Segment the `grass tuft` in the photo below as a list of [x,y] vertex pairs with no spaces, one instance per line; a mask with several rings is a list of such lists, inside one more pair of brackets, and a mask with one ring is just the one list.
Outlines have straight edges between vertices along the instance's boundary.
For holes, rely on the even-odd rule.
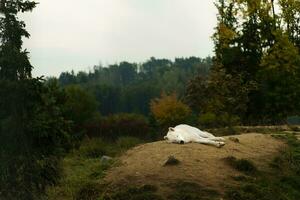
[[164,199],[160,196],[156,194],[157,189],[155,186],[151,185],[144,185],[144,186],[137,188],[139,187],[130,187],[124,188],[114,192],[111,194],[106,194],[103,198],[103,200],[162,200]]
[[92,182],[88,182],[80,187],[80,189],[76,192],[74,200],[95,200],[99,199],[102,193],[103,186],[98,183]]
[[228,157],[227,157],[224,159],[226,163],[230,165],[232,167],[237,170],[245,173],[249,175],[253,175],[254,174],[258,171],[254,164],[250,161],[245,159],[238,159],[232,156]]
[[209,189],[201,187],[201,186],[196,183],[190,182],[178,182],[170,186],[173,188],[173,192],[172,193],[168,198],[168,199],[177,200],[211,200],[220,199],[219,197],[219,193],[214,190]]

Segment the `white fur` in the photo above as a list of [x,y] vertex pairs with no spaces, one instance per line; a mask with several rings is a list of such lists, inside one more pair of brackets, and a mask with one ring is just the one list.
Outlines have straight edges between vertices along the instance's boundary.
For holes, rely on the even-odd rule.
[[175,127],[174,128],[170,127],[168,132],[164,139],[172,143],[181,143],[181,144],[193,142],[204,144],[208,144],[213,145],[217,147],[220,147],[225,145],[224,140],[225,142],[225,139],[221,137],[216,137],[210,133],[206,132],[207,131],[202,131],[197,128],[188,125],[182,124]]

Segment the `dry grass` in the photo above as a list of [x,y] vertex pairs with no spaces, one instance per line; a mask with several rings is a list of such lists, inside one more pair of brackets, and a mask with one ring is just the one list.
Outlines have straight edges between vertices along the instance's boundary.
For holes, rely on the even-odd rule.
[[[124,154],[120,159],[121,165],[108,171],[107,175],[104,180],[113,186],[128,185],[137,185],[137,186],[150,184],[158,187],[158,192],[166,196],[171,190],[169,185],[177,182],[181,180],[198,184],[206,188],[211,188],[222,194],[226,190],[225,186],[237,184],[231,177],[239,176],[243,174],[225,163],[224,158],[232,156],[238,159],[245,159],[250,161],[261,171],[270,169],[268,163],[270,163],[279,150],[285,146],[284,142],[264,134],[250,133],[248,134],[234,136],[239,139],[239,143],[230,140],[226,136],[226,145],[221,148],[199,144],[192,143],[183,145],[175,144],[169,144],[163,141],[145,144],[136,147]],[[164,162],[168,157],[173,155],[180,161],[180,165],[163,167]]]

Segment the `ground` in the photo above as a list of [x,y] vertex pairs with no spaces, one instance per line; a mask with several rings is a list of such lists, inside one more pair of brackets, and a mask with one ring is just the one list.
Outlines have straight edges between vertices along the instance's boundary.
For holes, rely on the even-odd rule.
[[[63,160],[63,177],[58,185],[47,188],[48,199],[73,200],[146,200],[154,199],[191,200],[264,200],[268,199],[279,200],[300,200],[300,127],[285,127],[279,126],[277,127],[237,127],[233,129],[218,129],[210,131],[219,136],[223,135],[236,134],[231,136],[226,136],[226,145],[221,148],[195,143],[181,145],[177,144],[170,144],[165,141],[161,141],[150,143],[144,143],[135,138],[127,137],[120,138],[117,142],[111,143],[104,141],[100,138],[85,139],[82,143],[80,148],[69,153]],[[176,165],[163,166],[169,156],[174,156],[179,162],[170,162]],[[101,163],[100,159],[103,154],[115,158],[109,163]]]
[[[132,185],[140,186],[145,185],[153,185],[157,187],[160,194],[166,194],[171,192],[169,186],[178,182],[189,182],[196,183],[207,189],[212,189],[222,194],[228,186],[238,184],[231,177],[236,177],[242,174],[226,163],[226,158],[233,156],[238,159],[243,159],[251,161],[256,166],[259,171],[265,171],[269,169],[269,164],[279,152],[280,150],[284,149],[286,145],[284,141],[275,138],[270,135],[254,133],[231,136],[225,137],[226,141],[226,145],[221,148],[200,144],[192,143],[182,145],[178,144],[170,144],[164,141],[149,143],[138,146],[130,150],[121,156],[119,160],[119,166],[114,167],[107,171],[104,182],[110,185],[110,187]],[[172,155],[179,160],[180,164],[173,166],[163,166],[168,157]],[[237,138],[239,142],[235,141],[232,137]]]

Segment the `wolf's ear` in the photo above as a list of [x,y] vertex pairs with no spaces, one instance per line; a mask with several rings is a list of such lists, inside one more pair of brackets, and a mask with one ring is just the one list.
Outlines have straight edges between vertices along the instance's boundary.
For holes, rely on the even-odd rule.
[[169,131],[175,131],[173,127],[169,127]]

